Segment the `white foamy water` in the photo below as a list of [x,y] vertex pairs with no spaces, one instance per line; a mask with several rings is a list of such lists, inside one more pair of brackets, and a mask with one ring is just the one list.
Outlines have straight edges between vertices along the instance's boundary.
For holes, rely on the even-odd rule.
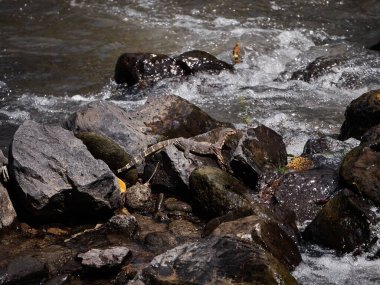
[[380,275],[379,271],[380,267],[380,260],[368,260],[363,256],[355,257],[349,254],[341,257],[336,256],[334,253],[324,251],[323,255],[314,257],[307,254],[302,255],[303,262],[296,269],[293,273],[293,276],[303,285],[342,285],[346,284],[353,285],[359,284],[368,285],[380,284]]

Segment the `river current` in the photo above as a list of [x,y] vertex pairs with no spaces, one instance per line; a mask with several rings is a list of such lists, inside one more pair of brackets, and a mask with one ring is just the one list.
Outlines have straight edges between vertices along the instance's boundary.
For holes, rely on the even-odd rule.
[[[309,135],[338,133],[344,118],[344,110],[351,101],[367,91],[380,88],[380,53],[367,49],[380,41],[380,2],[376,0],[256,0],[233,1],[167,0],[90,1],[82,0],[61,1],[57,0],[37,1],[0,0],[0,148],[6,151],[16,128],[27,118],[46,123],[58,123],[80,106],[99,99],[109,100],[126,109],[132,109],[144,103],[147,97],[174,94],[189,100],[220,120],[241,124],[256,120],[274,129],[284,136],[290,154],[302,153],[302,147]],[[223,72],[219,75],[199,74],[186,80],[165,79],[148,90],[120,91],[113,81],[114,66],[119,54],[126,52],[151,52],[175,55],[194,49],[204,50],[232,64],[231,50],[237,41],[242,45],[241,63],[237,64],[235,73]],[[380,284],[380,261],[367,261],[364,257],[347,255],[338,257],[332,252],[317,248],[304,250],[302,263],[293,274],[303,284]],[[290,79],[293,72],[304,68],[319,56],[345,56],[346,60],[309,82]]]

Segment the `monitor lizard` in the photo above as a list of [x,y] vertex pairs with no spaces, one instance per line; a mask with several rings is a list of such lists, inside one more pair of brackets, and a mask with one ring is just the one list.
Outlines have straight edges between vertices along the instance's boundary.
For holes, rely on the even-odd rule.
[[118,173],[125,171],[136,165],[140,164],[146,157],[168,146],[173,145],[179,149],[184,152],[184,156],[189,160],[189,152],[198,155],[215,155],[218,161],[220,167],[225,170],[227,166],[225,161],[222,155],[221,151],[226,139],[231,135],[236,134],[237,130],[230,128],[222,128],[217,135],[217,141],[213,143],[205,141],[198,141],[193,138],[186,138],[180,137],[163,141],[162,141],[147,148],[139,154],[131,159],[129,163],[123,167],[117,170]]

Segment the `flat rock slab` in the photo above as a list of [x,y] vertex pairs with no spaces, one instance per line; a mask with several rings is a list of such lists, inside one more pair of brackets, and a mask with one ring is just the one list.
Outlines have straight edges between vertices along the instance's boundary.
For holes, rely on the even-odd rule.
[[103,270],[110,269],[121,266],[124,261],[131,255],[131,251],[126,247],[118,246],[114,246],[116,247],[112,247],[105,249],[92,249],[84,253],[78,255],[78,258],[82,259],[81,264],[85,267],[92,269],[101,269]]
[[97,160],[92,156],[83,143],[70,132],[58,126],[47,126],[31,121],[26,121],[15,133],[11,150],[11,172],[20,205],[35,218],[51,221],[65,221],[76,222],[94,220],[107,217],[120,205],[120,194],[115,177],[106,164],[102,160]]

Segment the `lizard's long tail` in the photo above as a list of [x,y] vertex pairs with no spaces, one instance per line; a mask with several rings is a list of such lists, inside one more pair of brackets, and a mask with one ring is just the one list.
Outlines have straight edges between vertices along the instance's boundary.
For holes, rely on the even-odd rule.
[[141,164],[147,156],[148,156],[166,147],[175,143],[177,139],[168,139],[170,140],[163,141],[153,145],[147,148],[139,154],[131,159],[131,160],[128,164],[121,168],[117,170],[117,173],[120,173],[129,169],[136,165]]

